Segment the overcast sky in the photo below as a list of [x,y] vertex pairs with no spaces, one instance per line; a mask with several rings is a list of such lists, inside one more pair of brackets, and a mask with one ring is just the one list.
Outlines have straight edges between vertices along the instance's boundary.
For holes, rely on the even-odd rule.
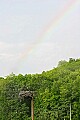
[[0,0],[0,76],[4,76],[8,75],[13,72],[13,73],[17,74],[22,73],[20,74],[37,73],[41,73],[42,71],[46,71],[51,69],[57,66],[58,62],[61,60],[67,60],[70,58],[80,58],[80,1],[78,0]]

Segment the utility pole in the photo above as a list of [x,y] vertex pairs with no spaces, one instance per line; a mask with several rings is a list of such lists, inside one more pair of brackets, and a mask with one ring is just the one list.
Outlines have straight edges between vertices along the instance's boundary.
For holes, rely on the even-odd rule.
[[34,106],[33,97],[32,95],[31,104],[31,114],[32,120],[34,120]]
[[70,120],[71,120],[71,102],[70,104]]
[[27,91],[21,90],[23,91],[20,91],[19,95],[20,101],[25,98],[28,99],[30,99],[31,103],[31,116],[32,120],[34,120],[34,106],[33,95],[33,91]]

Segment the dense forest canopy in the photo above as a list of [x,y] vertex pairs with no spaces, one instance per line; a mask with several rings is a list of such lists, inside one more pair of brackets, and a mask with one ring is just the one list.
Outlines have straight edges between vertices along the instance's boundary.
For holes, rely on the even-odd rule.
[[70,58],[68,62],[64,60],[60,61],[59,62],[57,67],[51,70],[45,72],[44,70],[42,73],[43,74],[27,74],[23,75],[21,74],[17,75],[13,74],[13,73],[6,77],[7,78],[0,77],[0,120],[31,120],[31,116],[30,111],[31,113],[30,106],[30,101],[25,99],[21,101],[19,99],[19,92],[24,88],[25,90],[34,91],[35,91],[34,100],[34,119],[37,120],[70,120],[70,105],[71,107],[71,116],[72,120],[80,120],[80,59],[76,59]]

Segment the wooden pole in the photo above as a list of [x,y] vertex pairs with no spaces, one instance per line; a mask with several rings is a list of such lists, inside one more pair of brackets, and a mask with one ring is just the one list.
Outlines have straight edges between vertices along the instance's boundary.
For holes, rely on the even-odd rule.
[[32,120],[34,120],[34,105],[33,98],[32,96],[31,103],[31,114]]
[[71,120],[71,102],[70,104],[70,120]]

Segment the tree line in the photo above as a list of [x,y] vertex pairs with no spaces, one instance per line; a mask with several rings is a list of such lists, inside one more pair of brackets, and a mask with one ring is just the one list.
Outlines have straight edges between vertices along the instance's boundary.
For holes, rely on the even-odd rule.
[[13,73],[7,76],[6,78],[0,77],[0,120],[31,120],[31,116],[30,111],[31,113],[30,106],[30,101],[25,101],[27,100],[20,101],[19,98],[19,93],[22,89],[31,91],[35,91],[34,100],[34,119],[37,120],[70,120],[70,105],[71,107],[71,120],[80,120],[80,59],[76,59],[70,58],[69,61],[62,60],[60,61],[59,62],[57,67],[52,69],[53,70],[45,71],[44,71],[40,74],[29,74],[21,75],[23,74],[16,75]]

